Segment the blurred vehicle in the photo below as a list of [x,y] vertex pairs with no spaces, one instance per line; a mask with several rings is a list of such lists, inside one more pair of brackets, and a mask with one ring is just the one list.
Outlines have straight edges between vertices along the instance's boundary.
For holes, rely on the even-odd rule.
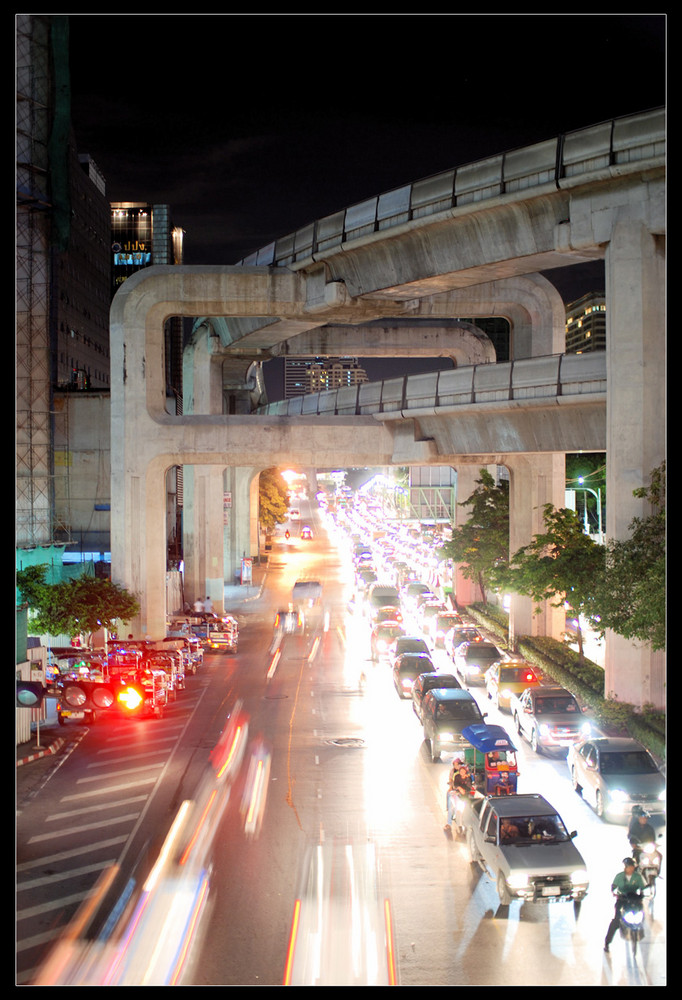
[[493,663],[501,658],[500,650],[492,643],[485,641],[465,641],[456,648],[453,660],[455,670],[466,685],[483,684],[485,672]]
[[422,719],[422,705],[423,699],[427,692],[434,688],[462,688],[454,674],[441,673],[437,672],[429,672],[418,676],[415,681],[412,688],[412,693],[413,711],[421,723]]
[[422,701],[422,720],[424,739],[430,745],[431,759],[435,762],[440,759],[442,750],[457,752],[471,746],[461,731],[474,723],[483,723],[484,716],[472,695],[462,688],[434,688],[427,692]]
[[415,597],[413,604],[414,608],[418,612],[424,604],[433,603],[441,603],[439,596],[429,589],[430,590],[423,591]]
[[510,709],[511,696],[520,694],[527,688],[541,683],[531,665],[523,661],[513,660],[499,660],[490,666],[484,676],[487,696],[498,709]]
[[540,753],[546,750],[566,750],[574,743],[589,735],[590,727],[576,699],[569,691],[562,688],[540,685],[535,687],[526,688],[521,694],[511,696],[510,707],[517,733],[527,739],[536,753]]
[[402,623],[403,617],[400,607],[386,606],[378,609],[373,615],[373,620],[376,625],[384,622],[395,622]]
[[291,634],[300,630],[303,626],[303,621],[300,612],[292,608],[279,610],[276,614],[273,625],[275,631],[280,631],[286,634]]
[[419,595],[426,592],[431,593],[431,588],[425,583],[417,581],[411,581],[402,588],[402,594],[406,604],[409,606],[414,606],[417,598]]
[[500,904],[507,907],[514,898],[536,903],[549,903],[565,900],[579,902],[588,894],[589,882],[585,862],[574,844],[575,832],[569,834],[560,816],[545,798],[537,794],[505,795],[466,800],[461,819],[464,828],[471,859],[496,882]]
[[456,648],[464,642],[483,641],[483,636],[475,626],[463,625],[456,625],[445,633],[443,645],[446,652],[453,660]]
[[457,625],[462,623],[462,619],[456,612],[448,610],[443,610],[434,615],[429,616],[424,618],[424,630],[430,637],[436,648],[444,648],[445,635]]
[[300,520],[300,510],[296,508],[291,508],[288,513],[289,520]]
[[393,667],[398,656],[404,653],[424,653],[430,657],[431,651],[428,644],[423,637],[411,635],[405,635],[397,637],[391,645],[388,652],[390,664]]
[[399,593],[394,585],[378,581],[370,585],[367,594],[367,604],[370,617],[374,616],[378,610],[384,607],[400,607],[401,603]]
[[569,748],[567,760],[573,786],[593,807],[600,819],[624,822],[629,821],[633,805],[640,805],[651,815],[664,815],[666,811],[666,780],[659,770],[654,759],[645,748],[634,739],[626,738],[598,737],[581,740]]
[[362,566],[372,566],[374,561],[372,552],[370,547],[365,542],[356,542],[354,545],[352,558],[356,569],[360,568]]
[[406,561],[398,559],[393,564],[392,570],[393,572],[393,576],[397,586],[402,588],[404,584],[414,576],[414,572]]
[[310,540],[313,538],[313,533],[311,528],[306,525],[301,528],[300,535],[301,539]]
[[375,661],[383,657],[387,657],[391,646],[397,638],[403,636],[405,633],[404,629],[400,623],[393,621],[388,621],[377,624],[373,627],[370,640],[372,659]]
[[364,594],[372,583],[377,582],[377,576],[376,571],[372,568],[363,568],[356,571],[356,587],[358,591]]
[[430,623],[439,613],[443,613],[447,610],[444,604],[437,600],[432,602],[425,602],[419,609],[417,615],[421,628],[426,634],[430,634]]
[[436,672],[436,667],[428,654],[424,653],[401,653],[395,660],[393,666],[393,680],[395,688],[400,697],[404,699],[411,698],[413,684],[421,673]]

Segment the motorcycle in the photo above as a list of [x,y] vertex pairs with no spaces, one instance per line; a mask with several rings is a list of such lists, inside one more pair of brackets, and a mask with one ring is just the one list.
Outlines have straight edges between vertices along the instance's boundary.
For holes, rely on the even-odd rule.
[[652,842],[646,843],[638,843],[634,842],[631,844],[633,857],[637,864],[637,868],[647,884],[649,890],[649,894],[654,897],[656,889],[656,881],[660,874],[662,859],[662,855],[656,844]]
[[630,942],[633,958],[635,958],[638,944],[644,938],[644,902],[641,892],[632,892],[623,897],[619,915],[619,928],[621,937]]

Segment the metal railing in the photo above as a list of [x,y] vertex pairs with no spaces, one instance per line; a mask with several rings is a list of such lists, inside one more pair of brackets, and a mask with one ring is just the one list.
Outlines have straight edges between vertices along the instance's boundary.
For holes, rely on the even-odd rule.
[[268,404],[254,412],[263,415],[310,416],[354,416],[392,413],[407,416],[418,410],[433,410],[473,404],[493,403],[606,393],[606,353],[601,352],[553,355],[499,363],[486,363],[365,383],[312,393]]
[[630,116],[610,120],[525,147],[508,151],[428,177],[368,199],[313,222],[267,245],[237,263],[246,266],[299,266],[323,257],[354,240],[459,207],[471,206],[508,195],[518,197],[519,192],[547,187],[557,190],[575,186],[602,172],[616,168],[622,171],[647,161],[665,162],[666,150],[665,108],[658,108]]

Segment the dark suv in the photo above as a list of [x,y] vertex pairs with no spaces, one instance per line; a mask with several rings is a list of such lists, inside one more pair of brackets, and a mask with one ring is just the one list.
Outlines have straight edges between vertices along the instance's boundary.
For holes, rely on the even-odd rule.
[[452,688],[461,689],[461,686],[454,674],[440,673],[427,673],[419,675],[413,684],[412,691],[413,711],[421,723],[422,720],[422,705],[425,695],[434,688]]
[[431,744],[431,759],[435,762],[439,760],[443,749],[456,752],[468,748],[470,744],[462,735],[462,730],[473,724],[483,722],[484,716],[472,695],[463,689],[449,688],[434,688],[425,695],[422,704],[422,719],[424,740]]

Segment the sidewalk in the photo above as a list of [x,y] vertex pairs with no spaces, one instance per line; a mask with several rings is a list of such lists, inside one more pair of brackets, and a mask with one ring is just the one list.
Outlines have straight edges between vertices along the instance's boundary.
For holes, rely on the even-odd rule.
[[256,599],[261,595],[267,572],[267,563],[252,565],[252,580],[250,584],[242,584],[224,585],[224,607],[226,613],[231,613],[241,605]]

